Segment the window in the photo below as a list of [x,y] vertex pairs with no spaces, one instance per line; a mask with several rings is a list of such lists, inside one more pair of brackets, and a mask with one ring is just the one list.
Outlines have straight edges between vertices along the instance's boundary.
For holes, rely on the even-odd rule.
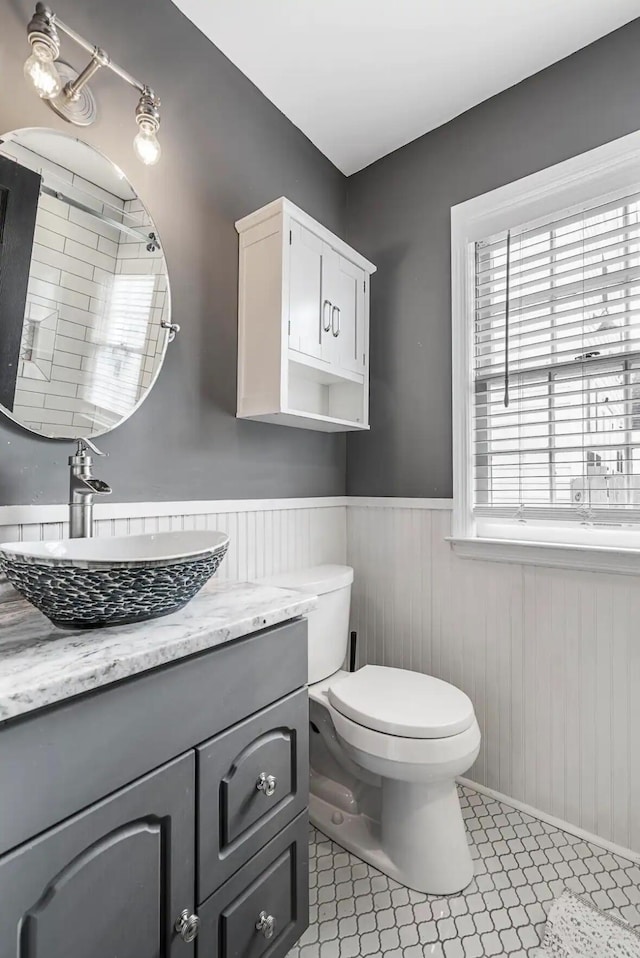
[[107,414],[127,415],[140,398],[146,339],[153,308],[153,302],[157,277],[153,275],[123,274],[111,277],[109,295],[104,320],[95,338],[96,348],[90,392],[90,400]]
[[452,209],[454,356],[455,540],[502,540],[616,548],[640,548],[640,138],[634,135]]
[[[640,197],[632,196],[535,226],[475,243],[474,378],[474,513],[478,515],[515,515],[520,519],[562,516],[581,520],[640,519]],[[509,262],[509,314],[507,310],[507,258]]]

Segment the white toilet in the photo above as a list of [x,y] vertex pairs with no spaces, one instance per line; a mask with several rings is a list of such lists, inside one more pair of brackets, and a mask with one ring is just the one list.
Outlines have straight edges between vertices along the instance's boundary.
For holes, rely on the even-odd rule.
[[326,565],[262,580],[271,584],[319,595],[318,609],[308,615],[311,772],[310,818],[313,824],[339,844],[408,887],[432,894],[451,894],[465,888],[474,875],[454,778],[467,772],[479,753],[480,733],[471,701],[462,691],[434,677],[406,670],[368,665],[352,673],[342,670],[348,646],[349,609],[353,569],[344,566]]

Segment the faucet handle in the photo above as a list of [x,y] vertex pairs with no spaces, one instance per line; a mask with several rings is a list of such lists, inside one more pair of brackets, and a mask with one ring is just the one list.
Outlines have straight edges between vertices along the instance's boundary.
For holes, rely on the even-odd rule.
[[102,457],[109,455],[102,452],[96,446],[89,438],[78,438],[77,441],[76,456],[83,456],[89,449],[95,454]]

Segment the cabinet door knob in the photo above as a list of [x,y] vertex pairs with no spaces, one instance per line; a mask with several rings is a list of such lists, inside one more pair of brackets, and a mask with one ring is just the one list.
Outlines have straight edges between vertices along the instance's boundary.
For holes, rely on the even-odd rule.
[[269,775],[265,772],[261,772],[258,778],[256,785],[257,790],[263,792],[267,797],[271,797],[275,792],[277,784],[277,780],[275,776]]
[[329,332],[331,328],[331,320],[329,317],[327,307],[331,308],[331,302],[327,299],[325,299],[323,304],[322,313],[322,324],[324,332]]
[[[331,313],[331,325],[332,335],[337,338],[340,334],[341,328],[341,321],[340,308],[333,305]],[[336,316],[337,318],[337,324],[336,321]]]
[[198,916],[194,914],[189,914],[188,909],[184,909],[175,923],[175,931],[179,934],[183,941],[188,943],[194,941],[198,934],[200,926],[200,920]]
[[276,921],[275,916],[269,915],[264,910],[260,912],[257,920],[255,926],[256,931],[261,932],[266,939],[270,939],[274,936]]

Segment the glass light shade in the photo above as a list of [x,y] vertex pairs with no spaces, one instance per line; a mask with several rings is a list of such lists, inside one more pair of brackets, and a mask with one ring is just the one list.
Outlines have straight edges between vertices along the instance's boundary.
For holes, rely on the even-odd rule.
[[32,52],[24,64],[24,75],[41,98],[52,99],[60,94],[62,87],[62,82],[55,65],[52,52],[46,44],[35,42],[32,47]]
[[142,123],[138,132],[134,139],[133,143],[135,152],[140,161],[146,165],[153,165],[157,163],[161,155],[161,148],[154,129],[150,124]]

